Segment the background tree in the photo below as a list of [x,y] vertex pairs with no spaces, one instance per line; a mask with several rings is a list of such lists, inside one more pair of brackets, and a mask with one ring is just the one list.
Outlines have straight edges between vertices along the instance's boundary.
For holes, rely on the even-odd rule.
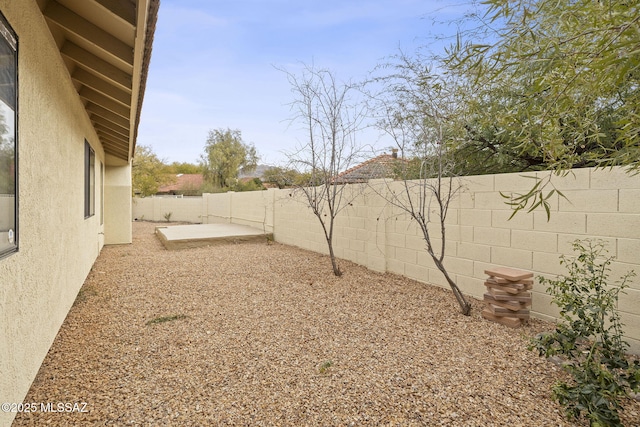
[[300,76],[285,71],[290,84],[294,99],[290,105],[293,114],[291,121],[301,124],[308,138],[297,147],[295,151],[288,153],[289,169],[297,171],[303,179],[294,186],[303,195],[306,202],[321,225],[328,248],[334,274],[338,277],[342,274],[334,254],[333,243],[334,224],[336,216],[356,196],[346,190],[346,185],[337,183],[335,179],[339,174],[357,163],[363,153],[363,147],[357,138],[365,119],[365,108],[358,98],[359,92],[357,86],[350,82],[338,82],[334,74],[326,69],[317,69],[312,66],[305,65]]
[[380,68],[388,73],[372,82],[382,88],[370,95],[378,116],[377,127],[395,142],[402,158],[407,158],[408,162],[399,162],[395,167],[396,178],[401,180],[401,185],[387,184],[387,188],[379,192],[390,204],[406,214],[416,223],[425,242],[425,249],[449,285],[464,315],[470,315],[471,306],[445,267],[446,233],[446,221],[449,205],[461,188],[455,177],[455,165],[447,147],[457,141],[462,131],[455,126],[460,122],[455,120],[461,108],[457,100],[458,90],[463,86],[458,82],[435,73],[419,59],[411,58],[401,53],[395,57],[395,61]]
[[175,182],[175,178],[168,167],[163,161],[159,159],[150,146],[137,145],[135,149],[135,153],[132,164],[132,190],[134,195],[145,197],[156,194],[160,186]]
[[266,169],[263,175],[262,182],[275,184],[280,189],[302,185],[309,182],[310,177],[309,174],[302,174],[295,170],[281,167],[271,167]]
[[15,194],[15,150],[14,137],[8,133],[8,128],[6,125],[4,114],[0,113],[0,194]]
[[238,130],[222,129],[210,130],[205,146],[205,153],[202,157],[202,161],[205,179],[215,187],[220,188],[230,187],[236,184],[239,173],[245,173],[254,170],[259,159],[256,149],[253,145],[242,141],[241,132]]
[[[492,152],[514,154],[523,162],[519,165],[531,169],[551,169],[557,174],[565,174],[572,167],[627,165],[629,171],[637,172],[640,165],[640,116],[637,112],[640,102],[640,0],[611,0],[607,2],[584,0],[559,3],[551,0],[487,0],[488,12],[482,19],[488,32],[483,41],[475,31],[469,39],[462,35],[448,53],[443,63],[448,71],[465,77],[472,86],[465,99],[470,139],[464,148],[480,147],[488,154]],[[552,182],[550,173],[528,193],[515,198],[515,210],[544,205],[544,187]]]
[[236,184],[230,187],[231,191],[241,192],[246,191],[257,191],[266,190],[260,178],[254,177],[256,178],[243,178],[238,180]]
[[175,174],[202,174],[204,171],[203,165],[199,164],[194,164],[186,162],[181,162],[173,161],[168,167],[171,172]]

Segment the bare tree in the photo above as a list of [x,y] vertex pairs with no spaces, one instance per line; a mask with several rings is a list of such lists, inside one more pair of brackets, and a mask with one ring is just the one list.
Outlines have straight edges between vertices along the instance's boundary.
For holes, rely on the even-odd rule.
[[358,100],[361,95],[356,84],[349,82],[339,82],[332,71],[325,69],[317,69],[313,66],[304,65],[301,74],[297,75],[285,70],[294,98],[290,105],[292,113],[291,122],[301,124],[307,138],[297,146],[295,151],[287,153],[289,168],[298,171],[302,177],[294,186],[296,190],[303,194],[303,198],[319,221],[326,240],[334,274],[339,277],[342,273],[336,261],[333,245],[334,227],[335,217],[356,197],[352,191],[346,191],[346,185],[339,182],[338,175],[357,163],[363,151],[363,145],[359,144],[357,137],[366,117],[364,104]]
[[396,163],[396,178],[402,182],[387,185],[386,191],[378,192],[388,203],[408,215],[417,225],[425,242],[425,248],[439,271],[443,274],[464,314],[469,315],[471,306],[445,267],[446,233],[446,220],[451,202],[455,198],[461,187],[454,175],[454,169],[447,152],[447,146],[456,140],[457,130],[451,116],[457,113],[456,92],[460,87],[458,82],[450,81],[444,76],[433,73],[420,61],[400,53],[396,58],[398,62],[381,68],[392,72],[371,81],[376,90],[370,94],[377,116],[377,125],[382,132],[390,136],[405,161]]

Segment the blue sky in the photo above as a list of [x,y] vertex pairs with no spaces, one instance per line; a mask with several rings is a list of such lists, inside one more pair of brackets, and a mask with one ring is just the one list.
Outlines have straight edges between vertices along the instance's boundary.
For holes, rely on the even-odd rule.
[[[457,26],[445,23],[459,18],[472,7],[468,0],[306,0],[162,0],[160,8],[137,143],[150,146],[159,157],[169,162],[175,161],[197,163],[202,153],[209,130],[221,128],[240,129],[244,141],[255,144],[263,164],[282,164],[285,159],[283,152],[292,150],[300,138],[304,138],[288,120],[291,116],[288,104],[293,99],[286,75],[275,67],[295,73],[303,63],[330,69],[342,80],[361,80],[378,64],[401,49],[407,53],[433,42],[433,35],[455,34]],[[360,137],[370,144],[384,149],[385,145],[374,131]]]

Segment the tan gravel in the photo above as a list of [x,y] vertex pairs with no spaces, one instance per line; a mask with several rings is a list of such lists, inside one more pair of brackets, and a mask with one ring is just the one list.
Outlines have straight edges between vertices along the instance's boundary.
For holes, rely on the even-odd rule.
[[[280,244],[250,243],[170,251],[164,249],[153,234],[155,223],[134,223],[134,244],[104,248],[45,360],[25,402],[86,403],[86,413],[19,413],[14,425],[170,425],[181,426],[226,425],[341,426],[358,425],[420,426],[569,426],[560,407],[550,399],[550,387],[562,374],[556,366],[526,349],[528,336],[551,326],[537,320],[516,331],[480,318],[481,303],[475,300],[472,317],[461,316],[451,292],[391,274],[379,274],[345,261],[340,262],[345,274],[340,279],[332,276],[328,257]],[[626,426],[640,426],[640,402],[627,401],[623,415]]]

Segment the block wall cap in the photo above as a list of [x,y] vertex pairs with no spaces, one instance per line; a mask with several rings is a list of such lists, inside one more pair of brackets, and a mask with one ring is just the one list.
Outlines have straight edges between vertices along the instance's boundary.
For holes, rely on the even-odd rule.
[[506,267],[499,267],[483,271],[490,276],[499,277],[514,282],[533,277],[533,273],[527,271],[514,269]]

